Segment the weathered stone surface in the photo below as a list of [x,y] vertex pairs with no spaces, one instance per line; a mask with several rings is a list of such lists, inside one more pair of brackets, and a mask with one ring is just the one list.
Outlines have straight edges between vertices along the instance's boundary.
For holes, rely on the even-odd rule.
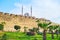
[[[20,15],[16,15],[7,13],[0,12],[0,24],[2,22],[6,22],[6,24],[4,26],[4,31],[17,31],[14,29],[14,25],[18,25],[21,26],[21,31],[24,31],[24,26],[29,27],[26,29],[34,28],[32,27],[37,27],[37,22],[35,21],[39,19],[40,18],[30,17]],[[41,18],[40,20],[45,20]],[[45,21],[47,21],[46,19]]]

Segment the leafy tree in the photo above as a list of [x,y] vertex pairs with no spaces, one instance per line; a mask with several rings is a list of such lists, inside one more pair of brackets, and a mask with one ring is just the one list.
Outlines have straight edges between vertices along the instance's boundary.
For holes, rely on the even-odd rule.
[[58,25],[58,27],[55,32],[56,32],[57,38],[60,40],[60,34],[59,36],[60,32],[60,25]]
[[0,24],[0,30],[4,31],[3,30],[4,26],[3,24]]
[[17,30],[21,28],[19,25],[15,25],[14,28],[15,29]]
[[57,29],[56,28],[55,34],[56,33],[58,39],[58,35],[59,33]]
[[37,24],[40,25],[38,26],[44,29],[43,32],[43,40],[46,40],[46,30],[48,29],[48,25],[52,24],[51,23],[51,22],[48,23],[44,22],[42,23]]
[[60,25],[58,28],[59,33],[60,35]]
[[57,29],[59,27],[56,25],[51,25],[48,27],[50,30],[52,35],[52,39],[54,39],[54,34],[53,30]]
[[36,21],[38,26],[37,30],[38,28],[37,32],[39,32],[39,27],[40,29],[39,24],[40,21],[39,20]]
[[59,26],[58,24],[55,32],[57,36],[58,39],[59,30]]

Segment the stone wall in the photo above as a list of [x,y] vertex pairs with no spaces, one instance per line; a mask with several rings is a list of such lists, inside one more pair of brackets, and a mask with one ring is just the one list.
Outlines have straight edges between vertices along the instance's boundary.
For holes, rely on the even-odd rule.
[[34,28],[32,27],[37,27],[36,19],[37,21],[38,19],[41,20],[49,21],[51,20],[47,20],[40,18],[41,19],[37,18],[28,16],[29,17],[26,16],[18,15],[6,13],[0,12],[0,24],[2,22],[6,22],[6,24],[4,26],[4,31],[17,31],[14,29],[14,25],[18,25],[21,26],[21,31],[24,31],[24,26],[29,27],[26,29]]

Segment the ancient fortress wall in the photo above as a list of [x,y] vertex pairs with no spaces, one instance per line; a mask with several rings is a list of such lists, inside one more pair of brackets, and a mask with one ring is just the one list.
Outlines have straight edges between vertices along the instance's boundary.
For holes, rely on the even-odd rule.
[[[35,27],[37,27],[37,22],[35,21],[39,19],[37,18],[28,16],[27,18],[27,16],[17,15],[6,13],[0,12],[0,24],[2,22],[6,22],[6,24],[4,26],[4,31],[17,31],[14,29],[14,25],[18,25],[21,26],[21,31],[24,31],[24,26],[26,26],[28,30],[29,29]],[[49,21],[48,19],[47,21]],[[40,20],[41,20],[41,19],[40,18]],[[43,19],[42,18],[42,20],[43,20]]]

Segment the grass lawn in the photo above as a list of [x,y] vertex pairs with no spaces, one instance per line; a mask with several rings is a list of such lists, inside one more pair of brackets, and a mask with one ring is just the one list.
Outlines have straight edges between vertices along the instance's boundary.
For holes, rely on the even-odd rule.
[[[22,32],[5,32],[3,33],[1,34],[0,32],[0,35],[1,35],[4,34],[4,33],[8,35],[6,35],[7,40],[37,40],[35,39],[39,40],[43,40],[42,37],[44,36],[40,35],[37,35],[37,34],[34,36],[29,36],[25,34]],[[53,40],[51,38],[51,34],[47,34],[47,40]],[[54,34],[54,40],[58,40],[60,39],[56,37],[56,34]],[[1,36],[0,37],[1,39],[2,37]],[[59,36],[60,36],[60,35],[59,34]]]

